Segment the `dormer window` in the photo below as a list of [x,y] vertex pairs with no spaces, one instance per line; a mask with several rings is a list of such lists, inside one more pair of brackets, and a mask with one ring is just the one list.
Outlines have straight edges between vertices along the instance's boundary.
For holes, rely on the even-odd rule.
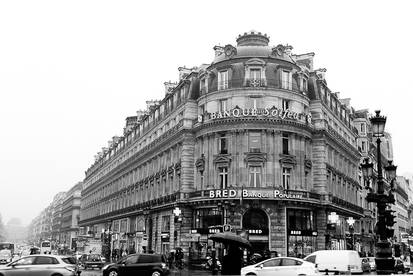
[[282,70],[282,77],[281,75],[282,87],[283,89],[292,90],[292,76],[291,72],[286,70]]
[[218,90],[221,90],[228,89],[228,71],[226,70],[224,71],[219,71],[218,74]]
[[261,87],[266,86],[265,69],[265,62],[260,59],[255,58],[248,60],[245,64],[245,81],[244,85],[252,87]]
[[259,68],[251,68],[250,71],[250,75],[249,79],[252,80],[261,80],[261,69]]

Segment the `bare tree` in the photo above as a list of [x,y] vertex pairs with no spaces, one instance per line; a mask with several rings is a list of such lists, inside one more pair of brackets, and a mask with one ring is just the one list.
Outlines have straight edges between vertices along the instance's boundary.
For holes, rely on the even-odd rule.
[[0,242],[3,241],[5,241],[7,234],[3,223],[1,213],[0,216]]

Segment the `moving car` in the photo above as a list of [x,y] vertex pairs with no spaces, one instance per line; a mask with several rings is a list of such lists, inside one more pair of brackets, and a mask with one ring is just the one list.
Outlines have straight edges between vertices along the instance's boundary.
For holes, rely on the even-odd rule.
[[31,276],[29,275],[38,276],[52,276],[56,275],[65,276],[77,276],[78,270],[75,258],[71,257],[52,255],[48,254],[46,255],[31,255],[23,257],[16,261],[10,263],[5,266],[0,267],[0,275],[5,276]]
[[301,259],[290,257],[278,257],[274,258],[268,259],[253,265],[246,266],[241,269],[241,276],[260,276],[281,275],[286,276],[309,275],[320,275],[314,264],[310,262],[304,261]]
[[85,270],[92,268],[92,269],[97,268],[102,269],[102,268],[104,265],[104,263],[100,254],[85,254],[81,256],[80,261],[81,264]]
[[160,254],[132,254],[124,257],[116,263],[108,264],[103,267],[103,276],[118,276],[133,275],[146,276],[144,275],[153,276],[164,276],[169,274],[169,269],[167,265],[167,260],[165,256]]
[[360,257],[357,251],[351,250],[322,250],[314,252],[303,259],[315,264],[320,272],[327,272],[325,271],[340,273],[346,273],[350,272],[352,274],[363,273],[362,266],[362,262]]

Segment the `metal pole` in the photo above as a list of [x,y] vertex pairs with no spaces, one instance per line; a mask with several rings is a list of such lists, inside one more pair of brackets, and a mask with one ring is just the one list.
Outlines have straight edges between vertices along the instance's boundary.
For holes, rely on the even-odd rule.
[[378,186],[378,191],[377,189],[378,194],[383,194],[384,192],[384,185],[382,172],[381,155],[381,148],[380,146],[381,142],[380,138],[377,138],[376,143],[377,141],[377,158],[378,182],[377,180]]

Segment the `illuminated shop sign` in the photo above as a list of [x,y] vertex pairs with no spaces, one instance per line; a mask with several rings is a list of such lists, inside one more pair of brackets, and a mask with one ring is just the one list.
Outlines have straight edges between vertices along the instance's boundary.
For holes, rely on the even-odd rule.
[[228,189],[224,189],[220,190],[209,190],[209,198],[252,198],[275,199],[302,199],[302,194],[289,191],[287,192],[282,190],[276,189],[272,190],[252,189],[244,189],[240,190]]
[[289,235],[296,236],[317,236],[318,234],[318,232],[317,231],[309,230],[289,230]]
[[268,231],[269,233],[268,229],[247,229],[248,234],[253,235],[268,235]]
[[207,113],[206,118],[211,120],[227,118],[251,117],[266,117],[302,121],[309,123],[311,123],[311,114],[300,113],[294,112],[288,109],[270,108],[249,108],[245,109],[237,108],[235,109],[227,110],[209,113]]

